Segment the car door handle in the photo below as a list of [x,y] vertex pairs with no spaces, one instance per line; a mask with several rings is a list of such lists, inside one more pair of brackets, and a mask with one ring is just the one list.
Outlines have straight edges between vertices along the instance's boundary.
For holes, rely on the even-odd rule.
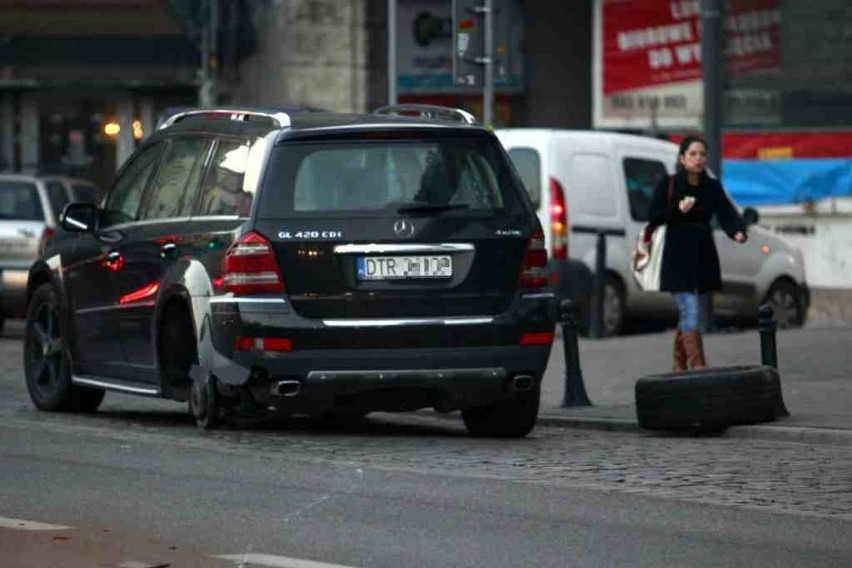
[[160,248],[161,254],[163,257],[174,254],[177,250],[177,244],[174,242],[167,242],[162,244]]

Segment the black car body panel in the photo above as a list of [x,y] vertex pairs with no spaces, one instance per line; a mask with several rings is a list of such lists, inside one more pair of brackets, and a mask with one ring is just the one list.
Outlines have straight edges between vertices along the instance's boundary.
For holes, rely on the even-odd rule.
[[[530,376],[536,388],[548,361],[556,315],[555,299],[544,282],[522,282],[541,226],[497,139],[484,128],[393,116],[309,114],[293,115],[289,128],[261,121],[201,120],[178,122],[150,136],[122,168],[99,213],[98,226],[57,239],[30,271],[28,295],[48,281],[57,289],[72,368],[72,381],[78,385],[185,400],[194,381],[214,376],[226,391],[247,387],[257,402],[291,413],[316,413],[343,405],[367,410],[402,410],[430,406],[447,409],[481,406],[513,397],[512,379]],[[378,178],[365,187],[390,187],[379,204],[315,205],[330,185],[316,179],[307,183],[298,176],[333,171],[322,162],[313,171],[292,156],[311,156],[315,149],[330,151],[343,170],[344,160],[386,156]],[[434,197],[434,192],[452,182],[423,180],[432,166],[454,174],[453,187],[469,188],[459,203]],[[194,362],[186,382],[169,380],[162,358],[179,356],[184,348]],[[187,326],[186,343],[176,347],[164,334],[164,325],[179,316]],[[417,185],[401,182],[400,159],[407,152],[419,160],[407,174]],[[240,176],[230,194],[221,188],[235,172]],[[301,183],[311,192],[307,201],[296,193]],[[197,155],[188,151],[199,139]],[[163,193],[176,184],[180,192]]]

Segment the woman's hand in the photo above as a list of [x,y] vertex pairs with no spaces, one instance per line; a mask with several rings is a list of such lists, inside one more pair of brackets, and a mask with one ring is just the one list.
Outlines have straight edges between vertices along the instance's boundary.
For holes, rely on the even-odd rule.
[[685,214],[691,210],[695,202],[695,197],[690,196],[686,196],[679,201],[678,206],[681,213]]
[[741,231],[739,231],[735,233],[733,237],[735,241],[739,243],[743,243],[745,242],[747,238],[745,234]]

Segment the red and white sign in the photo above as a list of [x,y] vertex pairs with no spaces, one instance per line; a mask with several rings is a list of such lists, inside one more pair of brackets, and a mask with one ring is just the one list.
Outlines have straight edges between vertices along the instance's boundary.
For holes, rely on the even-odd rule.
[[[602,103],[596,118],[628,118],[634,123],[621,126],[636,126],[636,120],[647,122],[652,111],[655,119],[699,119],[701,114],[701,81],[702,77],[701,44],[701,0],[596,0],[596,103]],[[728,0],[725,16],[726,56],[726,72],[732,75],[776,70],[780,63],[780,46],[781,0]]]

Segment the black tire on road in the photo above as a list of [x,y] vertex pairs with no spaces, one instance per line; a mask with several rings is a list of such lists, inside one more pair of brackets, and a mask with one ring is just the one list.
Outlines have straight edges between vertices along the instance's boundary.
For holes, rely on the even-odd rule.
[[485,406],[462,409],[462,417],[469,434],[474,437],[521,438],[530,433],[535,426],[538,415],[540,400],[540,385],[537,380],[535,387],[529,391],[517,393],[515,397]]
[[804,324],[805,318],[805,312],[800,293],[796,286],[786,281],[780,281],[773,284],[766,296],[765,302],[772,306],[774,313],[774,320],[777,328],[782,329],[800,327]]
[[768,422],[787,414],[781,393],[780,376],[775,368],[768,366],[738,366],[713,368],[640,377],[635,386],[635,397],[638,422],[641,427],[652,430],[697,432],[721,432],[730,426]]
[[4,328],[5,321],[5,317],[1,315],[0,316],[0,336],[2,336]]
[[104,390],[78,386],[71,382],[71,361],[68,353],[66,329],[59,315],[59,307],[51,284],[43,284],[34,293],[28,308],[24,340],[24,371],[27,388],[32,402],[38,409],[46,411],[65,411],[91,413],[97,410],[104,397]]

